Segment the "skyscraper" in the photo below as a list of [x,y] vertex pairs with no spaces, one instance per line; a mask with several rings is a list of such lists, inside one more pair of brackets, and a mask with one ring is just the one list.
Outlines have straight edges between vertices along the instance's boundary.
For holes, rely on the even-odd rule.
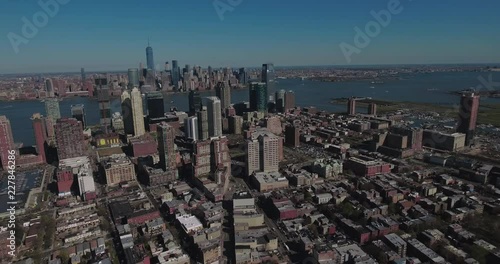
[[224,110],[230,106],[231,104],[231,91],[230,86],[228,82],[224,81],[225,82],[218,82],[215,89],[216,91],[216,96],[220,99],[221,103],[221,109]]
[[8,163],[9,151],[15,150],[15,146],[11,127],[10,120],[5,116],[0,116],[0,161],[3,169],[5,170],[7,169],[9,164]]
[[78,157],[86,155],[85,151],[83,129],[81,122],[73,118],[62,118],[57,121],[55,131],[57,148],[58,156],[59,160],[70,158]]
[[300,130],[297,126],[291,125],[285,127],[285,143],[287,146],[294,147],[298,147],[300,143]]
[[54,88],[53,84],[52,79],[49,78],[45,80],[45,86],[47,94],[47,97],[54,97]]
[[135,86],[131,92],[131,104],[133,120],[134,128],[134,136],[140,136],[145,134],[144,116],[143,112],[143,108],[142,97],[140,91]]
[[356,99],[352,97],[348,99],[347,108],[347,114],[350,115],[355,115],[356,113]]
[[285,106],[285,94],[286,94],[285,90],[280,90],[275,93],[275,99],[276,111],[279,112],[284,112]]
[[140,83],[139,82],[139,70],[136,68],[131,68],[129,69],[128,70],[128,89],[130,89],[130,90],[134,87],[139,87]]
[[187,118],[184,120],[184,126],[185,134],[186,138],[191,139],[196,142],[199,138],[198,133],[199,133],[198,128],[198,119],[196,116],[192,116]]
[[370,103],[368,106],[368,113],[369,115],[373,115],[376,116],[377,110],[377,105],[374,103]]
[[81,68],[81,77],[83,83],[86,79],[85,69],[83,68]]
[[189,93],[189,115],[193,116],[194,115],[199,111],[202,109],[202,100],[200,95],[199,92],[192,90]]
[[124,130],[126,135],[134,134],[134,121],[133,117],[131,100],[129,92],[126,90],[122,92],[121,99],[121,105],[122,115],[124,126]]
[[476,127],[478,111],[479,111],[480,97],[479,95],[472,93],[467,93],[462,95],[460,102],[459,115],[457,131],[458,132],[466,134],[466,140],[465,144],[470,145],[475,135],[475,131]]
[[153,92],[148,92],[146,95],[146,101],[148,112],[148,118],[158,118],[163,117],[165,116],[164,105],[164,100],[163,95],[161,92],[155,91]]
[[[143,82],[144,80],[144,70],[145,70],[142,61],[139,65],[139,82]],[[138,85],[137,87],[139,87]]]
[[250,85],[249,93],[250,105],[250,110],[253,111],[263,112],[267,112],[268,92],[267,86],[265,83],[257,82],[251,82]]
[[84,130],[86,127],[86,118],[84,106],[83,104],[78,104],[76,105],[71,105],[71,111],[72,117],[76,119],[81,122]]
[[46,115],[52,122],[52,124],[56,124],[54,123],[58,120],[57,119],[61,118],[59,103],[58,99],[46,99],[45,101],[45,105]]
[[176,161],[175,138],[175,133],[174,128],[166,123],[160,123],[157,127],[158,144],[160,160],[160,165],[164,171],[171,170],[169,171],[176,170],[177,163]]
[[99,106],[100,114],[100,124],[106,129],[110,128],[111,122],[111,114],[110,99],[110,95],[107,78],[105,77],[100,77],[95,79],[95,83],[97,92]]
[[172,68],[171,72],[172,76],[172,84],[175,88],[175,90],[179,90],[180,72],[179,65],[178,67],[178,62],[177,60],[173,60],[172,63]]
[[148,43],[148,47],[146,49],[146,55],[147,65],[147,69],[155,70],[155,67],[153,55],[153,50],[151,46],[149,44],[149,40]]
[[295,99],[295,93],[291,90],[285,93],[284,107],[284,111],[288,111],[296,107]]
[[208,117],[208,124],[209,136],[211,137],[215,137],[222,136],[222,122],[221,105],[221,101],[216,97],[212,96],[206,98],[207,111]]
[[37,153],[40,158],[40,161],[46,162],[46,154],[45,150],[46,140],[46,134],[45,123],[40,113],[34,113],[31,119],[33,127],[36,145]]
[[211,66],[208,66],[207,71],[208,71],[209,81],[211,79],[213,72],[213,70]]
[[197,112],[198,126],[198,135],[200,140],[205,140],[209,138],[209,133],[208,114],[207,107],[205,106],[203,106],[201,110]]
[[262,73],[261,75],[262,79],[261,81],[266,84],[269,90],[272,91],[274,90],[275,73],[274,66],[272,63],[262,64]]
[[248,82],[248,74],[245,68],[240,68],[239,71],[238,76],[238,80],[240,84],[246,85]]

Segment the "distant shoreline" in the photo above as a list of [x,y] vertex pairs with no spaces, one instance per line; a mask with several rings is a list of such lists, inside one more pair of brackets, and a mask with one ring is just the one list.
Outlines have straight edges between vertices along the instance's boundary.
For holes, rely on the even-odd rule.
[[[45,98],[21,99],[15,99],[11,100],[2,98],[0,98],[0,102],[26,102],[41,101],[49,99],[52,99],[47,97]],[[76,96],[60,97],[53,97],[60,100],[62,100],[74,98],[87,98],[93,100],[97,100],[97,97],[83,96],[78,96],[74,95]],[[165,95],[180,94],[187,94],[191,91],[160,91],[161,93]],[[215,91],[214,89],[211,89],[207,90],[194,90],[201,93]],[[247,89],[247,87],[243,87],[237,88],[232,87],[231,90],[242,90]],[[110,95],[110,99],[113,99],[120,98],[120,96],[116,96]]]

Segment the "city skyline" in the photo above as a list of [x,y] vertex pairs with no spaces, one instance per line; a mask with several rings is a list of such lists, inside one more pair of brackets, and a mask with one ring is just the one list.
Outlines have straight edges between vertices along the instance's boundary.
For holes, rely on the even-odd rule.
[[[499,36],[489,31],[485,24],[494,25],[500,22],[493,10],[498,10],[499,2],[487,1],[479,5],[462,1],[432,3],[401,1],[402,12],[392,16],[389,24],[381,30],[359,54],[354,54],[349,64],[339,47],[341,43],[351,44],[356,35],[355,27],[362,28],[375,18],[369,13],[385,10],[389,1],[376,3],[361,1],[363,5],[348,3],[335,3],[320,1],[314,5],[303,2],[287,3],[286,7],[273,0],[268,5],[275,8],[259,9],[261,1],[246,1],[224,13],[222,21],[212,3],[165,3],[155,2],[145,7],[129,1],[121,1],[120,16],[138,12],[152,13],[151,18],[140,21],[131,16],[126,22],[115,20],[103,15],[115,11],[116,5],[111,1],[99,5],[99,9],[89,10],[94,5],[87,5],[71,0],[60,8],[44,27],[40,27],[36,35],[25,44],[20,44],[18,53],[14,53],[8,33],[22,34],[23,17],[30,18],[42,9],[37,3],[8,2],[0,4],[1,8],[7,10],[5,27],[0,30],[5,37],[0,46],[6,62],[0,63],[0,73],[55,72],[77,72],[83,67],[89,71],[113,71],[134,68],[141,62],[146,65],[145,47],[149,36],[151,46],[155,51],[155,67],[167,61],[178,60],[185,64],[211,65],[215,67],[260,65],[262,61],[273,61],[276,65],[291,66],[324,65],[446,64],[481,63],[494,63],[500,61],[500,54],[494,46],[499,40]],[[159,13],[166,7],[177,15],[170,16]],[[64,41],[53,43],[63,32],[65,37]],[[92,11],[93,18],[89,21],[85,11]],[[194,8],[201,11],[192,13],[184,11]],[[151,27],[147,24],[162,24],[162,27]],[[414,21],[426,21],[416,25]],[[230,36],[221,33],[231,31]],[[100,41],[93,41],[97,35]],[[267,45],[261,45],[263,39]]]
[[0,263],[30,264],[117,263],[206,264],[320,263],[324,264],[435,263],[500,264],[500,78],[500,36],[489,30],[500,24],[500,1],[486,0],[480,4],[463,0],[421,1],[406,0],[354,1],[213,0],[209,1],[56,0],[8,1],[0,4],[4,20],[0,31],[6,38],[0,44],[0,191]]

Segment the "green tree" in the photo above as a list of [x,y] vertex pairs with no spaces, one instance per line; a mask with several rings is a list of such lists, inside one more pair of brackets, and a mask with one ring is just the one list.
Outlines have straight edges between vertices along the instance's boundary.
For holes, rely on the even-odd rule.
[[311,193],[306,190],[305,192],[304,190],[304,200],[308,202],[312,202],[312,197]]
[[54,219],[50,216],[46,214],[41,217],[41,224],[45,231],[43,237],[43,244],[45,249],[49,249],[52,245],[53,239],[56,229],[56,224]]
[[24,230],[22,226],[20,224],[16,223],[15,228],[15,238],[16,244],[17,246],[21,245],[22,242],[24,237]]
[[70,258],[69,259],[69,255],[66,249],[62,249],[64,250],[61,250],[59,254],[59,258],[61,259],[61,263],[66,264],[68,263]]
[[486,257],[489,253],[487,250],[477,245],[465,245],[464,248],[465,251],[469,253],[472,258],[480,262],[481,264],[486,263]]

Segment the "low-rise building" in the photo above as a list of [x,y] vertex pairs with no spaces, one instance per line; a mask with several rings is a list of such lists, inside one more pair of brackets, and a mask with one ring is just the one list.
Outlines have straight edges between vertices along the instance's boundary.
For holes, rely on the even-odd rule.
[[106,183],[111,186],[118,185],[119,183],[131,181],[135,180],[136,175],[135,170],[134,164],[130,160],[125,154],[115,154],[101,161],[102,168],[103,168],[106,179]]
[[289,183],[286,177],[282,176],[279,172],[254,172],[251,177],[251,181],[256,188],[261,192],[266,192],[274,190],[285,189],[289,187]]

